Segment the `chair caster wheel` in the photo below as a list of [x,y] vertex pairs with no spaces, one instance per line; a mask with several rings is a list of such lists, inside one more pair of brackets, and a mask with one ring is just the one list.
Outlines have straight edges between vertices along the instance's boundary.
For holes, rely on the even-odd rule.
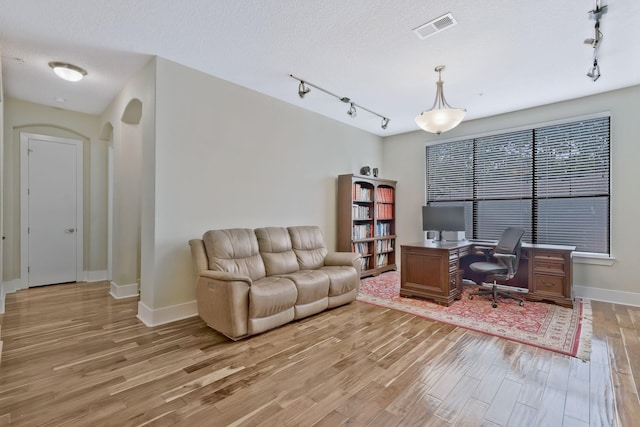
[[498,304],[497,306],[497,303],[492,303],[492,307],[495,308],[497,308]]
[[520,301],[519,304],[519,306],[523,307],[524,305],[524,301]]

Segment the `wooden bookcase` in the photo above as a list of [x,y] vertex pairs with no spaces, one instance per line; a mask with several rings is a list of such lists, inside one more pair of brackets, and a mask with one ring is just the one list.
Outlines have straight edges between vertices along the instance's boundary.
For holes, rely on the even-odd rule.
[[396,188],[396,181],[352,174],[346,174],[338,176],[338,231],[337,242],[339,251],[346,251],[359,252],[363,257],[363,264],[361,277],[377,275],[383,272],[397,269],[396,258],[395,192]]

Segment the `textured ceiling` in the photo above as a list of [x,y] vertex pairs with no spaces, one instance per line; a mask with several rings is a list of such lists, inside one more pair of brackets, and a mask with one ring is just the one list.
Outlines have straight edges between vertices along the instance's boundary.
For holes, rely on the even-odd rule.
[[[487,2],[468,0],[194,0],[182,1],[160,0],[0,0],[0,38],[5,96],[99,115],[124,85],[154,54],[382,136],[418,130],[413,117],[433,104],[437,75],[433,70],[438,65],[447,65],[443,75],[445,96],[453,107],[467,108],[467,120],[502,113],[640,84],[640,24],[640,0],[603,0],[609,7],[600,24],[604,37],[600,45],[601,78],[594,83],[585,75],[592,61],[592,48],[582,42],[593,35],[593,23],[586,13],[595,7],[592,0],[544,0],[530,1],[494,0]],[[349,106],[315,89],[302,100],[297,95],[298,83],[288,75],[295,75],[392,119],[386,131],[381,129],[379,118],[361,110],[354,119],[345,114]],[[46,64],[51,60],[71,62],[90,72],[85,80],[73,84],[57,79]],[[411,30],[450,11],[458,24],[422,41]]]

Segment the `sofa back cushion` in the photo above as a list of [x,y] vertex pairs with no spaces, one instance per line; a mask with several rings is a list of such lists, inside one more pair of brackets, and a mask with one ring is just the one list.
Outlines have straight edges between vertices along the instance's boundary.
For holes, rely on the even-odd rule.
[[287,229],[283,227],[267,227],[255,229],[255,233],[258,241],[259,249],[261,255],[265,266],[267,276],[292,273],[299,270],[297,259],[292,247],[291,240]]
[[207,255],[210,270],[220,271],[239,274],[247,276],[254,280],[265,277],[265,266],[259,252],[259,248],[256,236],[253,230],[249,229],[225,229],[223,230],[209,230],[204,234],[203,240]]
[[292,247],[297,259],[300,269],[306,270],[322,268],[325,258],[328,252],[320,228],[316,226],[298,226],[296,227],[288,227],[289,234],[292,242]]

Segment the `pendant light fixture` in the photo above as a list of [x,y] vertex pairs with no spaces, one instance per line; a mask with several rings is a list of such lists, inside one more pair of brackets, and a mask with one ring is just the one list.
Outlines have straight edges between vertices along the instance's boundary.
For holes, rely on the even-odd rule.
[[443,82],[441,78],[441,73],[446,67],[441,65],[434,68],[438,75],[436,97],[433,105],[431,109],[423,112],[416,116],[415,121],[422,129],[428,132],[439,134],[452,129],[458,125],[464,118],[466,110],[464,109],[453,108],[447,103],[443,93]]

